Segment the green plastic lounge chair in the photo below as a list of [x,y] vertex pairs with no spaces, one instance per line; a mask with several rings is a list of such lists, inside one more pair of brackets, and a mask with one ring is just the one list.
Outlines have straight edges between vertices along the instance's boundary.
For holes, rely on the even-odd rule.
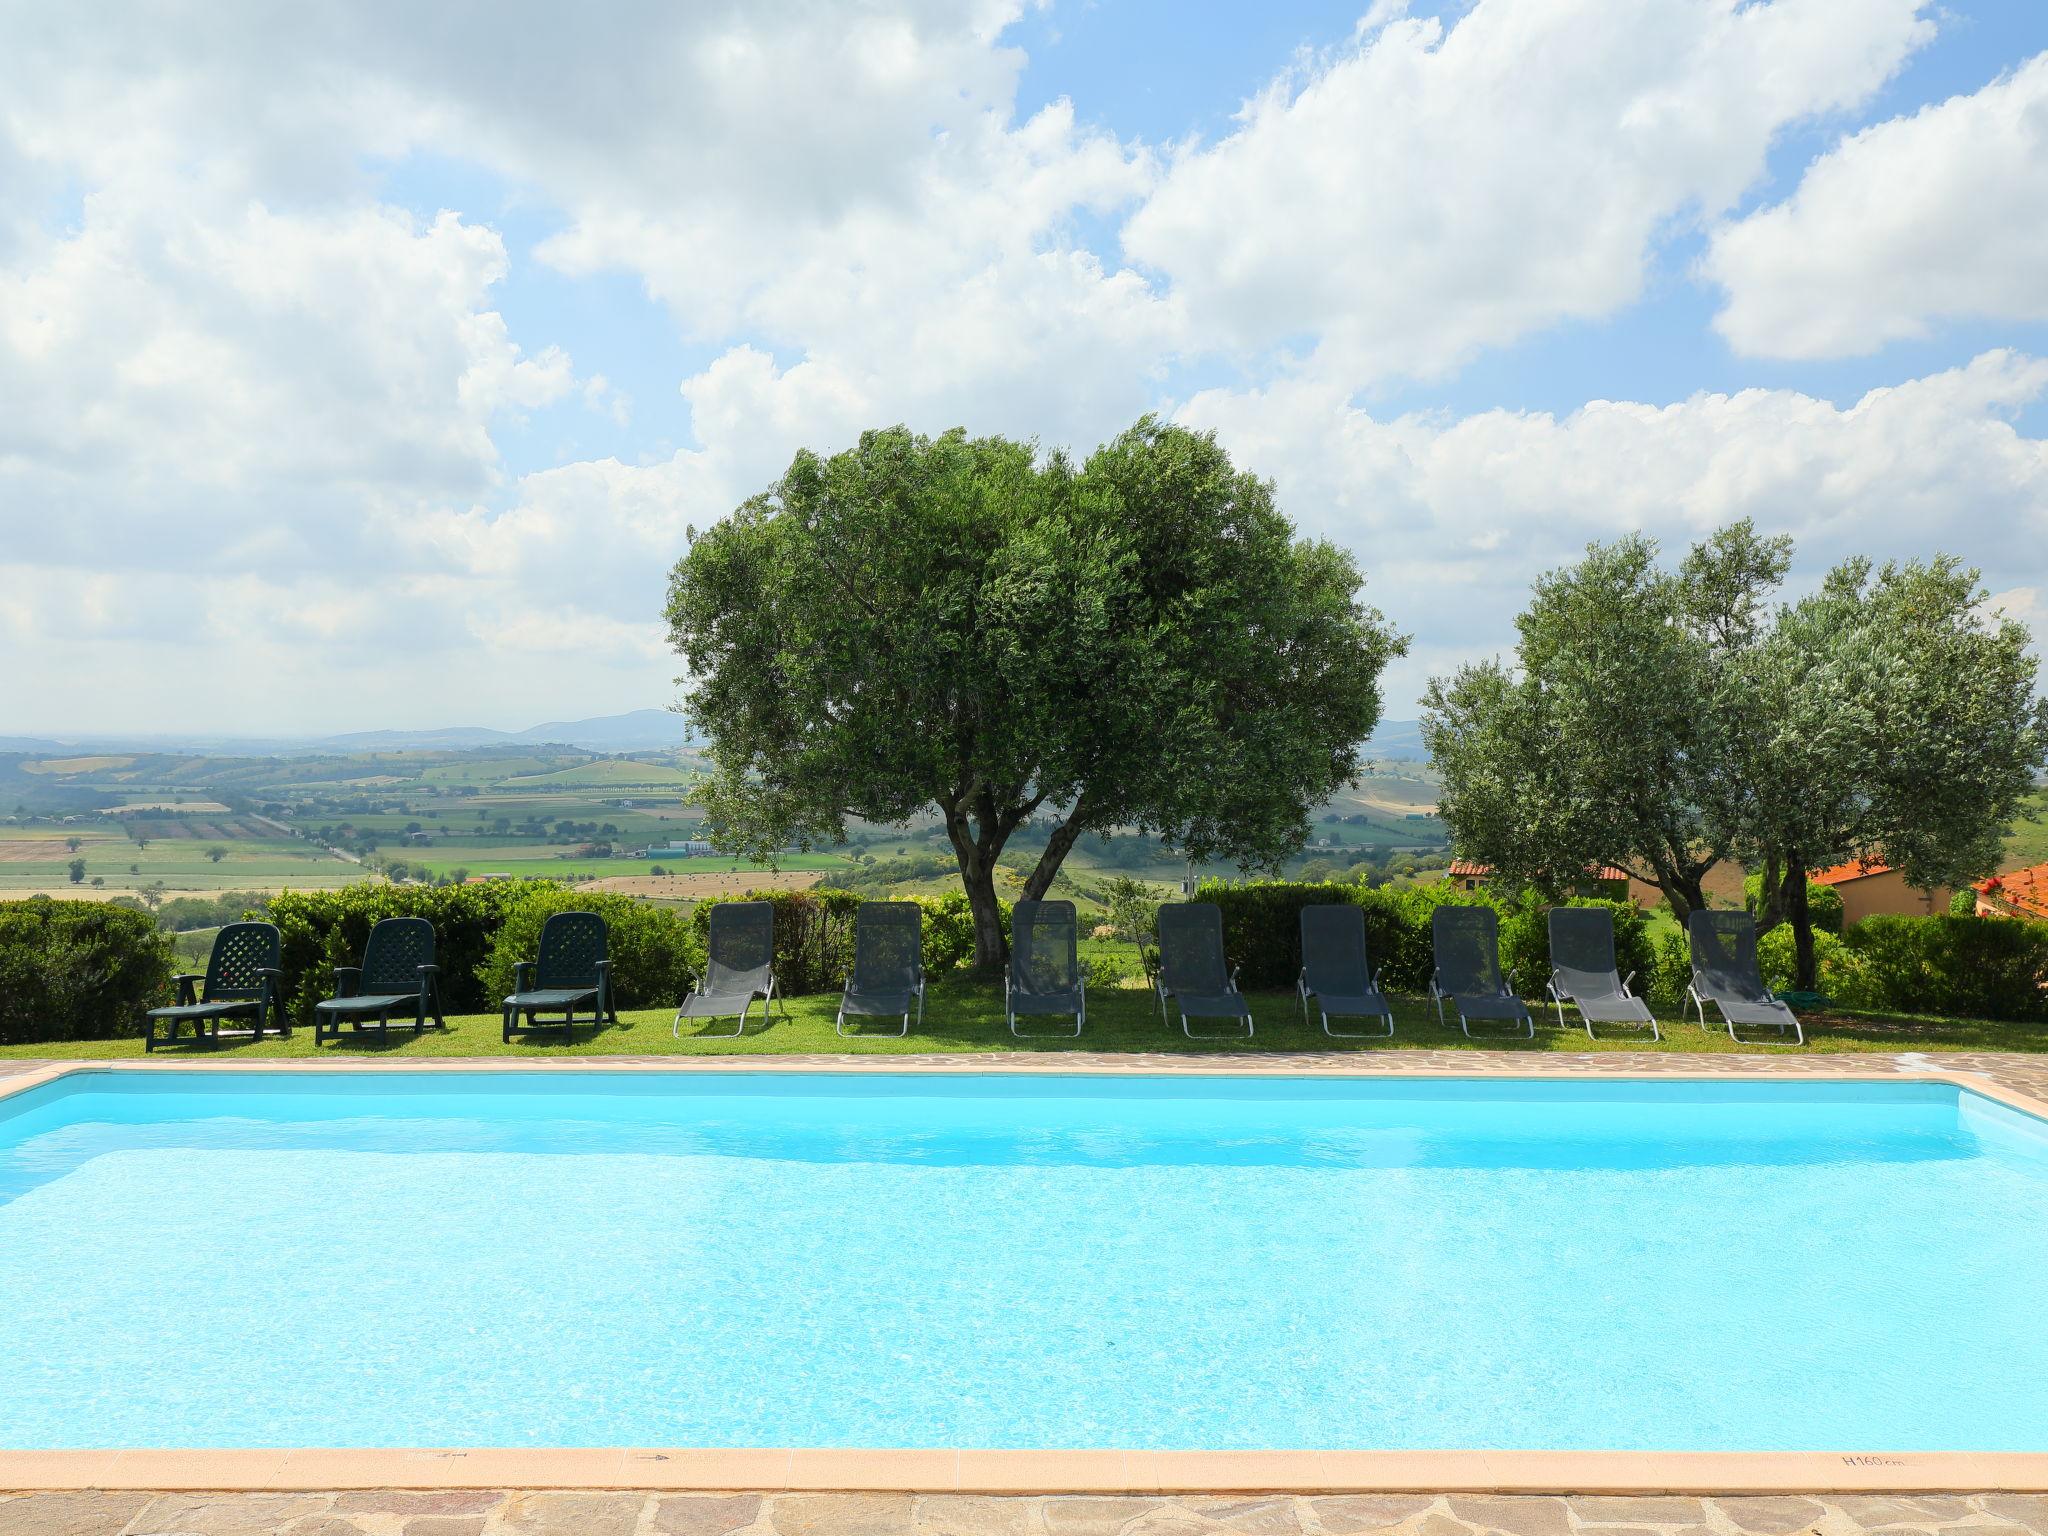
[[757,997],[764,999],[764,1023],[775,1000],[774,953],[774,910],[772,902],[717,902],[709,913],[706,974],[697,979],[675,1016],[671,1034],[679,1038],[681,1022],[686,1018],[737,1018],[734,1036],[744,1035],[751,1002]]
[[[1331,903],[1302,907],[1299,916],[1302,962],[1298,985],[1305,1025],[1308,1020],[1311,997],[1315,1000],[1326,1034],[1343,1037],[1391,1036],[1394,1032],[1394,1013],[1370,967],[1363,910],[1356,905]],[[1331,1017],[1384,1020],[1384,1029],[1350,1031],[1333,1028]]]
[[1023,1036],[1018,1024],[1019,1015],[1073,1015],[1073,1035],[1079,1036],[1085,1024],[1085,981],[1080,972],[1078,956],[1078,925],[1075,907],[1071,901],[1019,900],[1012,910],[1010,964],[1005,981],[1006,1015],[1013,1035]]
[[[611,995],[607,924],[597,913],[574,911],[551,914],[542,927],[537,961],[516,963],[513,994],[503,1000],[503,1040],[509,1044],[515,1032],[550,1028],[571,1029],[576,1022],[577,1010],[589,1007],[594,1024],[619,1023]],[[561,1014],[560,1019],[542,1019],[540,1014]]]
[[901,1034],[908,1035],[913,1004],[921,1027],[926,984],[922,967],[922,910],[915,902],[865,902],[856,911],[854,964],[845,985],[834,1029],[845,1036],[849,1017],[902,1017]]
[[1471,1038],[1470,1020],[1479,1019],[1520,1025],[1523,1033],[1533,1039],[1534,1021],[1514,990],[1512,972],[1503,978],[1498,953],[1498,920],[1492,908],[1482,906],[1442,905],[1432,913],[1432,937],[1435,966],[1430,991],[1442,1025],[1445,1000],[1452,1001],[1464,1033]]
[[1797,1017],[1762,981],[1757,955],[1757,932],[1754,918],[1748,912],[1695,910],[1688,916],[1687,927],[1693,974],[1687,997],[1698,1009],[1701,1026],[1706,1028],[1706,1004],[1712,1001],[1719,1011],[1732,1039],[1739,1039],[1737,1025],[1768,1027],[1782,1034],[1790,1030],[1798,1044],[1804,1045],[1803,1029]]
[[1158,909],[1159,973],[1155,982],[1164,1022],[1170,1023],[1168,1000],[1179,1006],[1183,1031],[1191,1038],[1223,1038],[1219,1035],[1197,1036],[1189,1020],[1196,1018],[1229,1019],[1240,1025],[1248,1038],[1255,1032],[1252,1014],[1237,986],[1237,970],[1226,965],[1220,909],[1214,903],[1166,903]]
[[396,917],[379,920],[368,936],[361,966],[335,969],[335,996],[314,1004],[315,1042],[340,1038],[345,1030],[360,1033],[375,1019],[380,1039],[387,1038],[391,1014],[412,1011],[415,1033],[423,1031],[430,1014],[436,1026],[446,1028],[438,997],[438,966],[434,963],[436,936],[430,920],[417,917]]
[[1612,913],[1603,907],[1559,907],[1552,907],[1547,917],[1552,970],[1548,989],[1562,1029],[1565,1025],[1563,1006],[1567,1001],[1577,1007],[1589,1037],[1595,1037],[1595,1022],[1647,1028],[1653,1040],[1661,1039],[1661,1030],[1645,1002],[1629,991],[1634,972],[1624,979],[1618,974]]
[[280,929],[268,922],[238,922],[221,927],[214,941],[205,973],[184,973],[173,978],[179,988],[177,1004],[148,1011],[145,1052],[153,1051],[157,1045],[177,1042],[181,1025],[192,1024],[194,1040],[217,1045],[221,1020],[249,1018],[250,1031],[232,1031],[230,1035],[261,1039],[268,1015],[281,1035],[291,1033],[285,1018]]

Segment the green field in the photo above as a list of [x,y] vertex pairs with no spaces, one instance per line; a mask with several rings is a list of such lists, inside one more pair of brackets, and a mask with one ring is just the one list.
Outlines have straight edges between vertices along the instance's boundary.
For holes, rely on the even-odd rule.
[[[1088,1026],[1081,1037],[1014,1040],[1003,1021],[1000,986],[961,977],[932,984],[923,1023],[905,1037],[871,1034],[844,1040],[832,1029],[836,995],[795,998],[763,1028],[758,1011],[745,1039],[672,1037],[670,1009],[626,1011],[620,1025],[522,1037],[509,1046],[501,1043],[496,1014],[453,1017],[447,1031],[395,1031],[388,1046],[369,1041],[324,1045],[317,1054],[468,1057],[653,1055],[860,1054],[1119,1051],[1195,1056],[1217,1052],[1287,1053],[1307,1050],[1380,1053],[1417,1049],[1502,1049],[1529,1053],[1636,1050],[1682,1053],[1822,1054],[1885,1051],[2048,1051],[2048,1028],[2033,1026],[1835,1014],[1810,1020],[1812,1045],[1734,1044],[1726,1034],[1672,1022],[1661,1046],[1619,1036],[1590,1042],[1582,1030],[1540,1027],[1535,1040],[1475,1041],[1438,1025],[1427,1001],[1396,997],[1397,1035],[1391,1040],[1334,1039],[1304,1023],[1293,994],[1255,993],[1249,998],[1258,1031],[1252,1040],[1195,1041],[1163,1025],[1149,990],[1090,988]],[[157,1060],[199,1054],[243,1058],[315,1055],[310,1029],[299,1029],[290,1038],[158,1051]],[[0,1056],[99,1059],[140,1057],[143,1043],[133,1039],[0,1047]]]

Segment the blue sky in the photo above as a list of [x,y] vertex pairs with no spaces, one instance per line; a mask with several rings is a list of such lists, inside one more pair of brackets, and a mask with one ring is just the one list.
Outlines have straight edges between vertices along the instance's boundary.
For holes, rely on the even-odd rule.
[[[329,16],[229,3],[175,29],[149,9],[95,28],[50,8],[0,3],[0,337],[0,388],[27,404],[1,431],[0,733],[162,728],[183,718],[182,679],[215,674],[273,698],[278,726],[503,725],[665,703],[675,688],[657,616],[664,573],[688,535],[770,481],[795,447],[839,448],[866,424],[1001,431],[1085,449],[1151,409],[1215,430],[1305,528],[1357,550],[1376,600],[1416,642],[1388,679],[1389,713],[1407,715],[1428,674],[1503,648],[1530,578],[1595,539],[1642,527],[1674,547],[1744,514],[1800,540],[1795,586],[1846,554],[1964,554],[2008,612],[2048,625],[2048,6],[2029,0],[1496,0],[1454,5],[893,0],[623,5],[591,18],[522,5],[420,14],[383,0]],[[412,659],[417,685],[389,688],[394,658]]]

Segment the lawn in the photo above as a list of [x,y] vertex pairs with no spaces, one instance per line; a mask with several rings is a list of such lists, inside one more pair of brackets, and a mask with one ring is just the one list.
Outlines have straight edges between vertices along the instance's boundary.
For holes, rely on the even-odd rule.
[[[1454,1028],[1439,1028],[1427,1000],[1396,998],[1397,1034],[1393,1040],[1334,1040],[1304,1023],[1292,994],[1253,994],[1250,999],[1258,1030],[1254,1040],[1193,1041],[1164,1026],[1148,991],[1091,991],[1088,1025],[1081,1038],[1014,1040],[1003,1023],[1001,987],[962,977],[932,984],[923,1025],[906,1037],[871,1035],[842,1040],[833,1030],[836,995],[796,998],[764,1028],[757,1008],[745,1039],[671,1037],[672,1008],[627,1011],[617,1027],[579,1027],[567,1041],[557,1032],[501,1044],[496,1014],[451,1017],[448,1031],[395,1032],[388,1048],[371,1042],[321,1046],[321,1055],[596,1057],[615,1055],[860,1054],[1103,1051],[1142,1051],[1193,1055],[1221,1051],[1384,1051],[1416,1048],[1503,1049],[1532,1052],[1644,1049],[1644,1041],[1618,1036],[1589,1042],[1583,1030],[1539,1026],[1535,1040],[1469,1041]],[[1831,1014],[1808,1022],[1814,1053],[1974,1050],[2048,1052],[2048,1026]],[[158,1051],[157,1060],[192,1055],[243,1059],[314,1056],[311,1029],[300,1029],[289,1039]],[[144,1055],[140,1039],[0,1046],[0,1056],[79,1059],[129,1059]],[[1646,1048],[1669,1052],[1799,1051],[1799,1047],[1730,1042],[1726,1034],[1667,1022],[1665,1044]],[[1057,1020],[1039,1019],[1026,1027],[1056,1028]]]

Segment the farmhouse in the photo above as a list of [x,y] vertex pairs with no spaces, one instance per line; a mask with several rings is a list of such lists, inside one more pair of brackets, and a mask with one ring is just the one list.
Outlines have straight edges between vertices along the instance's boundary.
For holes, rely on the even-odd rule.
[[1811,882],[1835,889],[1843,900],[1843,924],[1848,927],[1871,915],[1927,916],[1947,912],[1952,893],[1948,887],[1924,889],[1909,886],[1901,872],[1878,861],[1861,859],[1812,873]]

